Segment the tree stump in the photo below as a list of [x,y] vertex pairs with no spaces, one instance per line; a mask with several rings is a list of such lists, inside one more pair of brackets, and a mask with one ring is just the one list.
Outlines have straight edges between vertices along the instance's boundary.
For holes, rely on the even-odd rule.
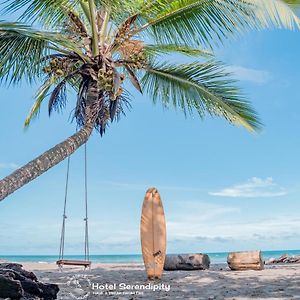
[[232,252],[228,254],[227,261],[228,265],[231,270],[235,270],[239,271],[246,270],[263,270],[264,268],[264,263],[262,258],[261,251],[249,251],[245,252]]
[[165,260],[164,269],[164,270],[168,271],[177,270],[202,270],[209,269],[210,264],[210,260],[207,254],[204,254],[198,253],[196,254],[191,254],[171,255],[167,255]]

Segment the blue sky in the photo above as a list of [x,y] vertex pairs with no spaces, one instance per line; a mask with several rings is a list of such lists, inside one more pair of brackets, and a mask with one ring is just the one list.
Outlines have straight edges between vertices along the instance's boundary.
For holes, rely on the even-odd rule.
[[[240,85],[257,110],[264,124],[264,129],[260,134],[252,135],[242,128],[236,128],[219,119],[206,118],[203,122],[196,117],[186,119],[182,114],[171,109],[166,111],[159,105],[154,106],[148,98],[133,92],[135,97],[132,109],[120,122],[112,124],[103,139],[95,132],[88,145],[89,177],[89,211],[91,254],[140,253],[139,226],[142,202],[146,188],[156,186],[161,193],[167,221],[168,252],[209,252],[254,249],[300,249],[300,160],[299,156],[300,142],[300,101],[299,97],[300,75],[300,31],[271,30],[249,33],[233,41],[229,41],[216,50],[219,59],[225,62],[237,78],[241,80]],[[0,254],[58,254],[60,228],[61,225],[66,167],[65,161],[9,197],[0,203]],[[76,126],[69,121],[71,106],[64,113],[48,118],[46,108],[41,111],[40,116],[27,131],[23,131],[23,122],[32,104],[35,87],[24,84],[19,87],[0,87],[1,119],[0,177],[4,176],[70,135],[74,132]],[[83,148],[72,156],[66,240],[66,253],[83,253],[83,207]],[[70,103],[74,103],[74,98],[70,97]]]

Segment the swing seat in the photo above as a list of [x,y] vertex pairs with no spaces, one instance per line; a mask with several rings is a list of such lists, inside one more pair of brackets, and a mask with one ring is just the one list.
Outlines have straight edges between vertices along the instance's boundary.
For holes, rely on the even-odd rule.
[[63,265],[78,266],[84,266],[85,268],[89,267],[90,269],[91,265],[91,261],[81,260],[67,260],[61,259],[63,260],[59,260],[55,263],[61,268]]

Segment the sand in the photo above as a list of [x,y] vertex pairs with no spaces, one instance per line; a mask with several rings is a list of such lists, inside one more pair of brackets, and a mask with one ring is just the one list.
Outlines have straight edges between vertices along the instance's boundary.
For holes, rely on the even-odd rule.
[[147,281],[143,265],[138,263],[126,264],[93,264],[92,269],[85,271],[81,268],[66,267],[63,272],[59,272],[55,264],[45,263],[22,263],[25,269],[34,271],[41,281],[58,284],[60,288],[58,299],[135,299],[221,299],[235,300],[256,299],[300,299],[300,264],[268,266],[262,271],[240,271],[242,272],[231,271],[224,265],[212,265],[210,270],[202,271],[180,271],[164,272],[163,276],[161,281],[153,282]]

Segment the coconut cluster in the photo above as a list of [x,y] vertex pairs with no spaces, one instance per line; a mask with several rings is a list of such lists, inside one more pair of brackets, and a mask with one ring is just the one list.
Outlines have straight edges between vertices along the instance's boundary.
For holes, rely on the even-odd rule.
[[[114,87],[114,72],[112,68],[100,68],[98,72],[98,87],[103,90],[109,93],[112,100],[114,100],[123,93],[123,88],[120,86],[118,90],[115,94],[113,93]],[[123,74],[119,74],[121,85],[125,79],[125,75]]]
[[54,74],[58,76],[64,76],[69,68],[69,66],[65,58],[53,58],[49,63],[49,64],[44,67],[43,70],[45,73],[50,74]]
[[146,56],[143,41],[137,40],[130,40],[129,42],[123,43],[119,50],[122,56],[125,60],[129,62],[130,66],[134,69],[138,69],[143,68],[146,64],[147,57]]
[[99,88],[104,90],[108,92],[111,92],[113,89],[113,79],[114,73],[112,69],[106,70],[103,68],[101,68],[98,72],[98,84]]
[[129,56],[130,66],[134,69],[140,69],[144,67],[145,67],[146,63],[146,56],[144,52],[142,51],[138,53],[133,53],[133,54]]

